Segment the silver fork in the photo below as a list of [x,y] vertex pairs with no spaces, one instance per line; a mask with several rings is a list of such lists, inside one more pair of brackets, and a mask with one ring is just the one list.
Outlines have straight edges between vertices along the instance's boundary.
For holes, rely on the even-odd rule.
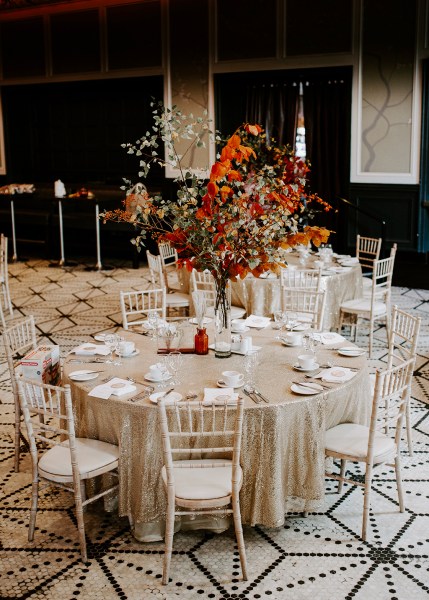
[[128,376],[126,378],[129,382],[136,383],[143,386],[145,391],[153,392],[155,388],[154,387]]

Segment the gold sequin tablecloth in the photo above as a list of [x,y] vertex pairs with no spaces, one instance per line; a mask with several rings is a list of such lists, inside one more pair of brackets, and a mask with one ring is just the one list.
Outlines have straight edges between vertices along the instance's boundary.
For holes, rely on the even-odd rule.
[[[290,391],[291,382],[304,376],[292,368],[299,350],[283,346],[275,338],[277,332],[269,327],[265,330],[252,332],[253,344],[261,347],[256,377],[258,388],[270,400],[269,404],[256,404],[246,397],[242,447],[243,485],[240,497],[243,523],[252,525],[259,524],[270,527],[282,526],[287,512],[315,510],[323,504],[325,483],[324,478],[324,433],[326,429],[342,422],[352,421],[362,423],[369,422],[370,406],[369,379],[365,357],[345,358],[327,347],[318,348],[318,360],[322,363],[335,358],[336,364],[360,368],[352,380],[314,396],[298,396]],[[97,380],[77,383],[68,379],[67,373],[85,367],[66,361],[64,367],[65,382],[71,384],[74,400],[77,434],[117,444],[120,449],[119,515],[128,515],[135,526],[135,536],[144,540],[147,529],[162,524],[166,507],[166,499],[160,475],[162,463],[162,449],[157,408],[146,396],[135,403],[130,402],[130,395],[106,400],[87,396],[88,392],[108,374],[122,377],[131,376],[142,382],[150,364],[157,362],[156,343],[148,337],[124,331],[124,337],[135,341],[140,354],[133,358],[123,358],[121,366],[93,364],[87,366],[103,372]],[[214,387],[224,369],[243,370],[243,356],[235,355],[227,359],[216,359],[211,351],[207,356],[184,354],[183,383],[175,389],[184,394],[191,390],[202,391],[204,387]]]

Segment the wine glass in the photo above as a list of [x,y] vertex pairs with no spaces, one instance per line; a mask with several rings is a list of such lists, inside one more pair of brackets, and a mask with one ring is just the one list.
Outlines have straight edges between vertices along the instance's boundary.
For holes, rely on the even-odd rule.
[[159,320],[159,315],[157,311],[152,311],[148,313],[148,323],[150,327],[151,335],[151,339],[156,339]]
[[259,363],[260,356],[258,352],[254,352],[246,355],[244,359],[245,382],[248,387],[255,388],[255,374],[256,368]]
[[292,331],[294,330],[298,323],[298,316],[296,312],[292,311],[287,311],[285,320],[286,328],[287,330]]
[[105,344],[109,347],[110,351],[110,358],[105,361],[107,362],[105,363],[114,365],[121,364],[120,362],[118,363],[115,358],[114,355],[115,350],[118,348],[120,339],[118,335],[114,333],[110,333],[105,335]]
[[179,385],[180,381],[178,375],[179,370],[183,364],[183,358],[184,360],[183,354],[179,351],[171,351],[165,358],[168,371],[172,373],[173,378],[170,383],[173,385]]

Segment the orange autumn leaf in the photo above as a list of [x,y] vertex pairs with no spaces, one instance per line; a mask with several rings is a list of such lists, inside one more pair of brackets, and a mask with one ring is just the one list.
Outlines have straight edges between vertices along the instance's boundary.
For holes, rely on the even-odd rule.
[[262,130],[261,126],[260,126],[256,124],[254,125],[246,124],[244,127],[247,132],[250,133],[255,136],[260,134]]
[[224,201],[233,194],[233,191],[229,186],[223,185],[220,190],[220,194],[222,199],[222,201]]
[[228,173],[227,178],[229,182],[236,181],[242,181],[242,177],[240,173],[239,172],[235,170],[232,170]]
[[236,151],[235,149],[227,145],[222,149],[222,150],[220,158],[220,161],[223,162],[226,160],[231,160],[235,157]]
[[210,197],[213,198],[216,196],[219,191],[219,189],[216,183],[212,181],[210,181],[207,186],[207,191]]
[[228,171],[230,167],[229,161],[225,161],[224,163],[218,162],[214,163],[211,170],[210,180],[213,181],[213,180],[217,181],[225,176]]
[[237,148],[240,146],[241,142],[241,137],[236,134],[234,134],[234,135],[230,137],[227,143],[227,147],[228,146],[231,148]]

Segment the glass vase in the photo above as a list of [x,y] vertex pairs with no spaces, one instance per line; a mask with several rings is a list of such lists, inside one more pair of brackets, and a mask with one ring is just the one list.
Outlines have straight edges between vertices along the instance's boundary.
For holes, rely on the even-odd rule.
[[231,326],[231,308],[230,299],[228,294],[226,285],[222,282],[216,282],[215,325],[215,338],[214,342],[215,350],[215,357],[220,358],[226,358],[231,356],[232,339]]

